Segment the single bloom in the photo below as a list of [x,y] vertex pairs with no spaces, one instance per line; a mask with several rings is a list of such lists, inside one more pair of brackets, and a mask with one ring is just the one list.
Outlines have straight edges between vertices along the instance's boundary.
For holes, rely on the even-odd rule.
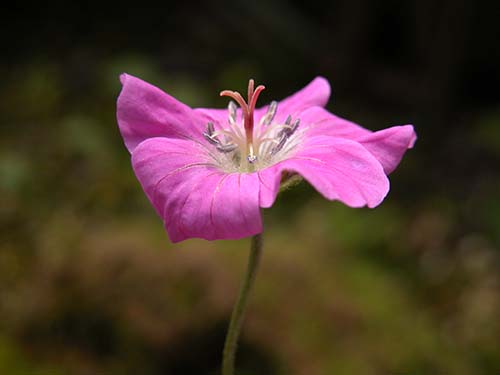
[[380,204],[389,191],[389,182],[387,175],[395,169],[407,149],[413,147],[416,136],[412,125],[397,126],[374,132],[332,114],[324,109],[330,95],[330,86],[326,79],[318,77],[297,93],[279,102],[274,101],[262,108],[256,108],[256,102],[264,86],[255,87],[252,79],[249,83],[246,101],[239,92],[225,90],[220,94],[231,98],[227,109],[190,108],[156,87],[128,74],[122,74],[120,78],[123,86],[117,104],[117,119],[125,144],[132,156],[132,166],[148,198],[162,219],[171,241],[176,242],[189,238],[220,239],[238,239],[262,232],[261,208],[271,207],[278,193],[283,176],[299,174],[327,199],[338,200],[351,207],[374,207]]

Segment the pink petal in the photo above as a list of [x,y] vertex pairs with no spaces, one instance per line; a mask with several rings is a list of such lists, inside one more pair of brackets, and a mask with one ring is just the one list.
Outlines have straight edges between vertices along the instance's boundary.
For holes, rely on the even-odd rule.
[[396,126],[389,128],[358,138],[357,141],[373,154],[382,165],[386,174],[391,173],[398,165],[407,149],[412,148],[417,138],[412,125],[406,125],[402,126]]
[[313,107],[303,112],[299,117],[303,126],[307,127],[307,136],[325,135],[349,139],[357,141],[373,154],[382,165],[386,174],[391,173],[398,165],[407,149],[412,148],[417,138],[412,125],[396,126],[375,132],[372,132],[352,122],[339,117],[320,107]]
[[131,153],[138,144],[148,138],[159,137],[190,139],[202,139],[202,133],[206,124],[203,117],[189,107],[167,94],[158,88],[128,74],[122,74],[120,77],[123,87],[117,102],[117,118],[120,130],[128,149]]
[[[194,111],[203,115],[209,121],[213,122],[214,124],[218,124],[225,126],[228,122],[228,112],[227,108],[220,109],[204,108],[195,108]],[[240,111],[239,109],[238,114],[240,114],[241,110]]]
[[347,205],[353,207],[367,206],[371,208],[381,203],[389,190],[389,182],[380,164],[375,157],[357,142],[346,139],[324,136],[309,138],[296,153],[288,159],[266,169],[258,172],[261,183],[260,200],[261,207],[269,207],[273,204],[279,189],[281,175],[283,171],[294,172],[300,174],[324,196],[328,199],[341,201]]
[[317,77],[303,88],[294,94],[282,100],[278,104],[278,108],[276,116],[276,120],[280,123],[280,120],[285,120],[288,115],[290,115],[294,118],[306,109],[310,107],[317,106],[322,107],[326,105],[329,99],[331,91],[330,85],[326,79],[322,77]]
[[300,118],[302,127],[307,127],[307,133],[309,136],[322,135],[326,135],[350,139],[356,139],[371,134],[372,132],[352,122],[335,115],[323,108],[316,106],[307,109],[298,116]]
[[237,239],[250,236],[263,231],[259,207],[259,183],[257,174],[226,174],[211,164],[206,152],[195,143],[186,140],[162,138],[153,138],[145,141],[136,147],[132,154],[132,162],[134,170],[146,194],[158,213],[163,218],[166,229],[172,242],[177,242],[189,238],[203,238],[208,240],[223,239]]
[[[215,235],[214,239],[236,239],[250,236],[262,232],[262,225],[258,200],[259,190],[259,183],[257,174],[244,174],[235,173],[231,174],[227,174],[221,178],[215,188],[211,201],[210,216],[215,228]],[[208,199],[205,194],[204,199]]]

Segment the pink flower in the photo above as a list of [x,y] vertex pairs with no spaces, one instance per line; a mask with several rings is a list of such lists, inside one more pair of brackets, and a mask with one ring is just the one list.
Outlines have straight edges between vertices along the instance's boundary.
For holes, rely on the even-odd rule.
[[256,101],[264,86],[255,87],[250,80],[247,103],[239,93],[224,90],[220,95],[232,97],[240,107],[231,101],[227,110],[220,109],[190,108],[157,88],[133,76],[122,74],[121,79],[123,88],[117,102],[117,116],[119,127],[127,148],[131,152],[133,168],[147,196],[162,219],[171,240],[175,242],[190,238],[219,239],[236,239],[254,235],[262,231],[260,208],[270,208],[276,199],[284,172],[300,174],[327,199],[341,201],[350,207],[374,207],[380,204],[390,189],[387,175],[395,169],[407,149],[413,147],[416,137],[412,125],[397,126],[373,132],[332,114],[324,109],[330,94],[329,83],[319,76],[301,90],[278,103],[274,102],[263,108],[255,109]]

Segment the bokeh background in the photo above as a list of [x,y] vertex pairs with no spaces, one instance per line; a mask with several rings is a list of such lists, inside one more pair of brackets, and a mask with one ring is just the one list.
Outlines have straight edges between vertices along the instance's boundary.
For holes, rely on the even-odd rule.
[[261,103],[286,96],[321,74],[332,83],[333,93],[328,109],[373,130],[413,122],[420,139],[391,176],[392,190],[383,204],[375,209],[353,209],[326,200],[304,183],[282,195],[273,208],[265,211],[266,228],[264,257],[246,320],[237,359],[239,374],[500,374],[500,87],[499,11],[496,1],[434,0],[395,1],[344,0],[328,1],[222,1],[164,2],[160,8],[140,7],[136,3],[106,4],[11,5],[1,11],[0,108],[0,373],[10,375],[41,374],[145,374],[217,374],[226,326],[248,255],[248,240],[211,242],[191,240],[172,245],[134,176],[115,121],[115,102],[120,89],[118,74],[125,71],[153,83],[191,106],[226,106],[218,94],[221,89],[244,89],[249,77],[267,85]]

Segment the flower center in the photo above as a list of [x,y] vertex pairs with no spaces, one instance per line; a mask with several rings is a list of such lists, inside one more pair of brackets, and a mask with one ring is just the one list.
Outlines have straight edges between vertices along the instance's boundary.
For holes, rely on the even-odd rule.
[[[296,132],[301,119],[296,119],[292,124],[292,117],[288,116],[284,123],[275,123],[274,119],[277,111],[277,102],[271,102],[266,113],[261,118],[258,124],[254,127],[254,115],[257,99],[265,88],[262,84],[254,88],[254,79],[249,79],[247,102],[238,91],[223,90],[219,96],[227,96],[233,99],[228,106],[228,128],[215,129],[214,123],[208,122],[206,130],[203,134],[206,140],[215,147],[219,153],[213,156],[221,167],[228,172],[251,172],[266,167],[279,161],[292,149],[296,146],[299,137]],[[235,101],[241,108],[241,121],[238,121],[238,113]]]

